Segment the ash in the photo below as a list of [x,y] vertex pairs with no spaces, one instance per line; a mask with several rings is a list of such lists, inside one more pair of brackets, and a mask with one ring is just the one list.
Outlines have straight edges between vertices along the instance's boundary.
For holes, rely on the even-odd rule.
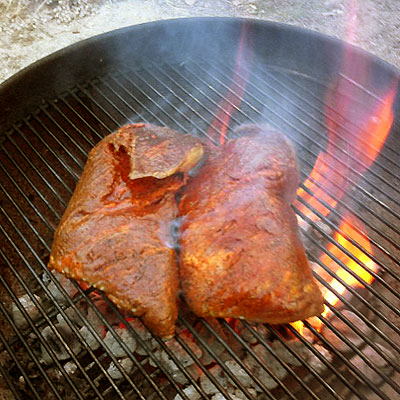
[[[166,341],[154,337],[138,318],[118,316],[100,292],[94,291],[89,293],[88,300],[75,300],[80,295],[75,285],[66,281],[62,275],[54,273],[52,277],[44,275],[43,280],[53,297],[63,308],[63,314],[48,310],[52,324],[44,326],[39,308],[48,306],[48,301],[35,295],[35,302],[25,294],[11,307],[15,323],[27,332],[32,323],[37,323],[40,335],[28,334],[29,343],[46,372],[54,382],[61,396],[66,394],[66,376],[82,385],[84,373],[91,377],[96,386],[107,392],[113,390],[110,381],[122,388],[130,378],[144,393],[152,391],[150,384],[143,379],[138,369],[139,364],[159,386],[167,384],[172,389],[171,381],[175,383],[189,399],[230,399],[264,398],[265,393],[279,391],[281,385],[297,388],[293,374],[311,373],[323,378],[329,375],[329,368],[338,353],[345,355],[354,370],[361,376],[376,384],[381,384],[383,379],[396,367],[397,359],[382,343],[371,347],[365,343],[365,337],[371,337],[371,329],[363,320],[350,310],[341,310],[340,317],[333,315],[322,331],[323,341],[311,334],[296,335],[285,327],[271,327],[261,324],[253,324],[240,320],[200,320],[181,304],[181,314],[175,337]],[[24,364],[30,379],[39,384],[42,378],[28,356]],[[28,388],[25,378],[20,374],[16,379],[20,391],[23,395]],[[178,400],[182,398],[181,394],[172,392],[168,398]],[[7,352],[0,353],[1,363],[5,363]],[[98,367],[99,362],[105,372],[99,374]],[[27,319],[22,310],[26,310],[29,315]],[[71,307],[68,297],[76,305]],[[90,386],[82,391],[90,393]],[[62,282],[62,289],[55,282]],[[371,361],[377,368],[370,368]]]
[[[360,384],[364,378],[375,385],[380,385],[397,367],[398,357],[392,354],[384,344],[368,343],[373,334],[370,322],[354,310],[337,307],[338,311],[329,316],[320,333],[316,335],[306,327],[301,335],[283,326],[275,327],[238,320],[197,319],[181,302],[180,317],[175,337],[165,342],[153,336],[140,320],[129,315],[119,315],[102,293],[83,286],[88,294],[81,298],[77,285],[60,274],[52,273],[42,275],[42,280],[50,294],[41,297],[35,294],[21,296],[18,301],[11,305],[12,318],[17,326],[26,333],[29,343],[47,374],[53,380],[61,396],[66,395],[66,378],[74,380],[79,388],[85,382],[84,392],[90,393],[91,389],[84,376],[89,376],[104,393],[113,392],[113,386],[129,388],[131,380],[144,393],[154,393],[150,383],[144,379],[140,369],[144,369],[158,387],[169,387],[168,399],[178,400],[185,396],[191,399],[226,399],[265,398],[265,392],[278,397],[282,386],[289,387],[301,397],[302,393],[295,376],[305,376],[305,380],[325,379],[331,375],[331,370],[336,360],[342,356],[346,358],[354,376],[358,376]],[[307,227],[305,232],[312,243],[319,241],[323,247],[327,237],[333,234],[332,230],[322,222],[313,227]],[[28,356],[22,364],[35,384],[44,384],[42,376]],[[25,377],[17,374],[15,380],[22,395],[29,393]],[[311,263],[315,273],[325,279],[329,279],[319,265]],[[33,324],[37,326],[38,334],[29,331]],[[55,301],[64,312],[60,313],[54,307]],[[18,372],[16,366],[11,367],[12,374]],[[43,309],[51,322],[42,316]],[[4,350],[0,358],[7,356]]]

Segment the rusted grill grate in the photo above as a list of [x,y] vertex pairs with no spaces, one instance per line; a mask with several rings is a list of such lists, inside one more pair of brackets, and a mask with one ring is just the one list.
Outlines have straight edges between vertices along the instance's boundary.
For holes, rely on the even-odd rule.
[[[66,285],[46,270],[53,234],[81,173],[89,150],[103,137],[124,123],[146,121],[205,137],[223,96],[228,92],[233,69],[222,64],[207,62],[199,63],[188,60],[185,64],[150,64],[144,69],[120,69],[77,86],[42,106],[15,126],[0,141],[1,237],[2,273],[0,277],[1,313],[0,346],[0,372],[16,398],[77,399],[152,398],[173,399],[178,394],[183,398],[196,398],[185,390],[190,386],[199,397],[210,398],[217,392],[226,398],[253,398],[256,392],[260,398],[283,399],[370,399],[370,393],[381,399],[392,399],[399,395],[400,318],[399,227],[400,205],[397,124],[379,158],[364,176],[352,176],[354,189],[338,202],[328,218],[321,217],[324,225],[313,222],[303,215],[311,227],[304,232],[309,258],[344,285],[351,296],[334,292],[343,305],[328,318],[318,317],[330,335],[319,332],[306,321],[304,337],[291,327],[254,326],[246,322],[198,320],[186,311],[180,314],[178,334],[172,347],[155,338],[139,323],[133,327],[101,293],[82,288],[75,282]],[[311,77],[272,67],[262,66],[251,71],[243,100],[232,116],[230,135],[236,125],[249,122],[266,122],[279,128],[291,138],[298,152],[303,179],[308,176],[319,152],[325,149],[327,139],[323,99],[327,84]],[[341,247],[326,230],[337,231],[340,214],[343,210],[351,211],[361,219],[368,230],[374,254],[354,243],[380,266],[373,284],[361,290],[352,288],[319,260],[320,252],[328,253],[327,243]],[[361,88],[365,101],[380,101],[373,93]],[[218,389],[210,393],[203,381],[207,378]],[[333,259],[357,279],[357,275],[333,255]],[[112,347],[117,344],[121,347],[125,365]],[[136,350],[130,348],[127,337],[135,338]],[[316,272],[317,281],[328,287],[324,277]],[[87,331],[99,346],[90,346]],[[215,373],[215,365],[220,367],[225,380]],[[99,321],[105,332],[98,331],[93,321]],[[343,352],[339,344],[344,342],[351,351]],[[363,322],[361,327],[353,322],[354,315]],[[114,338],[114,342],[104,339],[104,333]],[[15,320],[18,314],[23,323]],[[260,353],[269,360],[266,364]]]

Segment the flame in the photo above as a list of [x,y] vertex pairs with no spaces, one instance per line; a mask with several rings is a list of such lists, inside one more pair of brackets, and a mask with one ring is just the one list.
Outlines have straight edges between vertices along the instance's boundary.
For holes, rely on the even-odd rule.
[[[367,58],[354,55],[355,47],[345,45],[340,74],[327,91],[325,101],[326,124],[328,132],[328,143],[326,151],[320,152],[309,176],[297,191],[298,198],[294,204],[302,216],[298,218],[300,225],[308,220],[316,222],[322,217],[327,217],[350,187],[372,164],[378,156],[391,129],[394,118],[393,105],[398,81],[393,82],[380,101],[370,93],[365,93],[371,74]],[[322,316],[329,316],[332,307],[337,307],[340,303],[339,297],[345,294],[348,286],[355,288],[371,284],[374,280],[373,273],[378,272],[378,265],[368,256],[373,254],[371,246],[362,224],[356,217],[350,215],[342,220],[334,238],[337,244],[329,244],[327,250],[320,258],[320,262],[332,272],[335,278],[320,266],[315,272],[329,285],[319,285],[326,303]],[[355,38],[359,1],[349,0],[347,12],[346,37],[349,42],[353,42]],[[318,331],[322,331],[323,323],[318,316],[306,320]],[[304,337],[304,324],[301,320],[290,324]],[[351,79],[357,76],[357,83]]]
[[304,336],[304,325],[303,321],[296,321],[289,324],[295,329],[295,330],[299,332],[301,336]]
[[245,24],[241,30],[234,70],[230,87],[222,99],[217,112],[209,129],[208,133],[210,138],[214,138],[218,137],[219,144],[224,144],[226,138],[230,119],[235,109],[237,109],[242,101],[249,76],[249,69],[244,67],[251,62],[252,54],[251,47],[248,43],[247,25]]
[[[348,189],[351,184],[367,170],[375,160],[384,144],[389,133],[394,119],[394,114],[392,109],[398,81],[392,82],[380,101],[364,89],[370,86],[371,66],[367,58],[358,56],[355,47],[345,44],[343,48],[343,57],[339,75],[326,92],[325,105],[326,124],[328,132],[328,145],[326,151],[319,154],[310,176],[305,181],[303,185],[307,190],[299,188],[297,192],[298,198],[304,201],[297,200],[295,205],[304,216],[315,222],[319,220],[319,216],[303,203],[308,204],[324,217],[328,215]],[[346,4],[346,38],[348,42],[355,42],[358,20],[358,13],[360,6],[358,0],[349,0]],[[353,81],[351,77],[357,77],[357,82]]]
[[[297,194],[303,201],[316,210],[324,217],[330,213],[330,208],[334,208],[349,187],[351,182],[348,178],[355,173],[359,176],[369,168],[377,157],[386,140],[391,128],[394,119],[393,104],[396,91],[394,87],[385,97],[372,112],[359,123],[359,128],[349,127],[349,120],[339,124],[336,117],[327,118],[327,123],[329,135],[329,140],[327,151],[319,154],[310,176],[302,183],[311,193],[302,188],[297,189]],[[299,211],[314,222],[320,219],[309,207],[297,200],[295,204]],[[341,95],[335,92],[335,94],[330,94],[328,104],[337,103],[337,97]],[[340,144],[346,140],[346,149]],[[347,132],[351,129],[352,133]],[[348,156],[350,152],[352,156]]]
[[[323,204],[324,201],[329,207],[333,208],[337,205],[337,201],[331,196],[327,192],[326,188],[331,186],[330,176],[336,172],[335,168],[330,164],[331,158],[327,153],[321,152],[316,161],[309,177],[304,181],[303,185],[312,192],[308,193],[304,188],[299,187],[296,194],[301,198],[310,206],[318,211],[324,216],[328,215],[330,213],[330,209]],[[314,221],[318,219],[315,213],[303,204],[296,200],[296,206],[302,214]],[[342,194],[343,188],[340,188],[340,198]],[[338,198],[338,194],[337,192],[335,197]]]
[[[340,282],[336,278],[340,278],[347,285],[354,288],[363,288],[373,282],[374,278],[373,273],[378,273],[378,265],[368,256],[373,254],[372,247],[368,238],[363,232],[365,229],[362,223],[354,215],[349,215],[342,220],[338,230],[333,237],[337,244],[330,243],[327,248],[327,252],[320,257],[320,262],[326,266],[336,277],[334,278],[322,268],[317,272],[329,285],[326,287],[320,283],[320,288],[326,302],[332,307],[338,306],[340,301],[337,295],[344,295],[347,289],[345,285]],[[307,320],[317,331],[321,331],[323,324],[321,320],[317,316]],[[303,337],[304,335],[304,323],[301,321],[297,321],[291,324]],[[326,304],[322,316],[325,317],[332,313],[330,308]],[[341,263],[346,266],[348,270],[341,265]],[[357,242],[358,246],[352,244]],[[352,273],[348,272],[349,269]]]
[[[347,250],[353,257],[348,256],[341,248],[331,242],[327,249],[328,254],[324,253],[319,260],[326,265],[329,269],[335,273],[337,277],[353,288],[363,288],[367,284],[371,284],[374,278],[371,272],[376,273],[378,270],[378,266],[367,254],[372,254],[372,248],[367,236],[354,227],[358,226],[362,226],[361,221],[357,220],[354,216],[350,216],[341,222],[338,232],[335,233],[334,238],[340,246]],[[332,279],[329,283],[330,287],[341,295],[345,293],[346,287],[336,279]],[[331,291],[328,290],[325,296],[325,300],[334,307],[339,302],[339,298]],[[336,258],[340,261],[354,273],[353,275],[333,259]],[[359,245],[355,247],[347,237]]]

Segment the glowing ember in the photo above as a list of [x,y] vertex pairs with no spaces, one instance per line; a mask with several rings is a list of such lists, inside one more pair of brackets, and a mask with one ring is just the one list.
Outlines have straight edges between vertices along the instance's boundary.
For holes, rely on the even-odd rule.
[[228,127],[231,116],[235,109],[238,109],[244,95],[246,85],[248,80],[249,73],[250,69],[244,67],[250,63],[252,54],[251,47],[247,42],[247,26],[244,25],[240,35],[240,37],[233,76],[231,85],[227,92],[224,96],[219,106],[218,111],[209,129],[208,133],[210,138],[214,138],[218,137],[219,144],[224,144],[225,140],[226,140]]
[[[120,322],[119,323],[119,328],[124,329],[126,328],[126,325],[124,323]],[[135,319],[131,317],[127,317],[126,319],[125,317],[126,322],[128,323],[134,320]]]

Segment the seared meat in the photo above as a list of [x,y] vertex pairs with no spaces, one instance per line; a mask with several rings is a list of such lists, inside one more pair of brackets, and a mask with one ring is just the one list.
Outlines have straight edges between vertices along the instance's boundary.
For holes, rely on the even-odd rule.
[[265,126],[249,125],[239,129],[238,134],[247,135],[232,140],[210,152],[208,159],[196,177],[188,182],[179,206],[179,213],[182,219],[180,230],[181,237],[180,276],[183,293],[190,308],[199,316],[243,318],[252,321],[277,324],[303,319],[320,313],[323,309],[323,298],[312,276],[302,243],[299,237],[296,217],[289,204],[294,200],[299,177],[294,149],[282,134]]
[[199,141],[190,135],[183,135],[169,129],[145,124],[126,125],[105,138],[91,151],[83,173],[68,206],[56,231],[49,263],[49,268],[59,271],[72,278],[85,281],[104,292],[117,306],[140,317],[150,330],[161,337],[174,335],[174,326],[177,315],[177,303],[178,277],[175,253],[173,249],[172,223],[177,216],[176,192],[186,183],[186,172],[196,164],[203,155],[203,148]]

